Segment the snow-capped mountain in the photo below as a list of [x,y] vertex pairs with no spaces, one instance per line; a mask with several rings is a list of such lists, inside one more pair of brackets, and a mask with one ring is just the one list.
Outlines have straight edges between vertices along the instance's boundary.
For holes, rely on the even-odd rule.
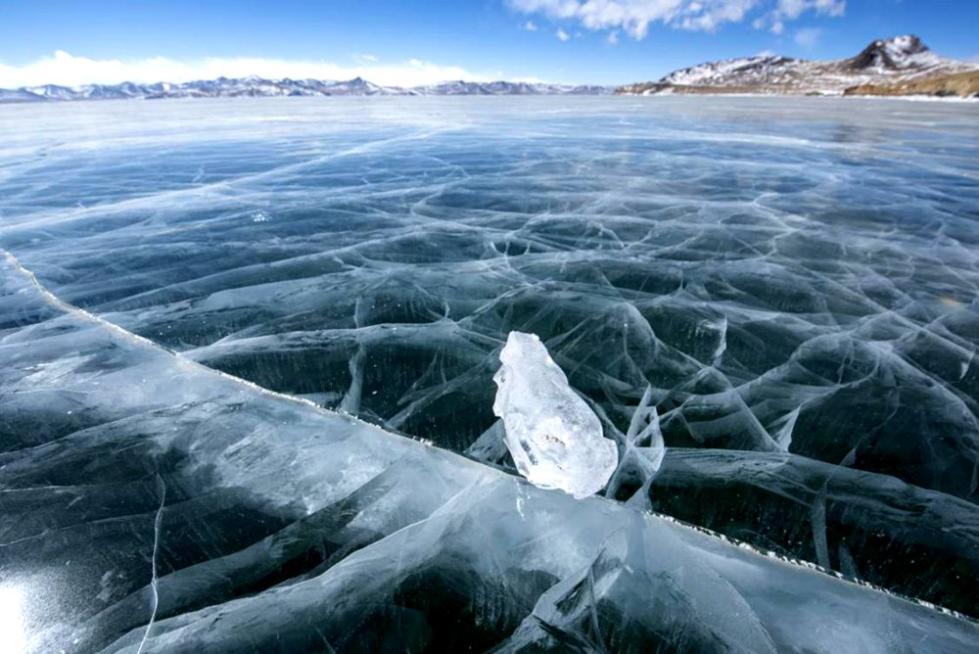
[[706,63],[675,71],[654,82],[640,83],[616,89],[619,94],[692,93],[732,93],[841,94],[852,87],[903,81],[914,78],[957,73],[973,70],[976,66],[941,57],[930,50],[916,35],[904,35],[885,40],[875,40],[854,57],[832,61],[813,61],[774,55],[764,55]]
[[952,66],[958,63],[951,60],[944,59],[933,52],[915,35],[903,35],[887,40],[877,40],[868,45],[862,52],[848,61],[850,68],[856,71],[865,71],[870,70],[889,71],[924,70],[948,65]]
[[6,89],[0,89],[0,103],[4,103],[27,102],[31,101],[44,100],[44,97],[33,93],[26,89],[22,88],[20,89],[14,89],[10,90]]
[[604,86],[584,85],[579,86],[539,83],[498,81],[490,82],[472,82],[461,80],[457,80],[429,86],[412,88],[411,92],[424,95],[572,95],[599,95],[611,93],[613,89]]
[[30,87],[20,90],[49,99],[56,100],[62,100],[73,99],[77,92],[69,87],[48,84],[42,86]]
[[392,86],[381,86],[359,77],[344,81],[306,79],[296,80],[287,78],[274,80],[252,76],[243,78],[220,78],[175,84],[164,82],[149,84],[124,83],[113,85],[88,85],[76,88],[54,85],[45,85],[9,90],[0,89],[0,102],[62,101],[108,99],[149,99],[218,97],[328,96],[423,95],[545,95],[566,94],[587,95],[610,94],[613,88],[598,86],[579,86],[503,81],[487,82],[453,81],[434,85],[408,88]]

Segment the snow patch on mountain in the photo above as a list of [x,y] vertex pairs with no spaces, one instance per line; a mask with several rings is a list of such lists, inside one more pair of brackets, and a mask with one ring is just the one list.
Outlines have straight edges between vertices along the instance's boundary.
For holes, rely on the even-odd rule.
[[767,54],[705,63],[675,71],[654,82],[639,83],[617,89],[620,94],[651,94],[681,92],[731,92],[785,94],[842,94],[846,89],[860,85],[898,82],[921,77],[975,70],[977,66],[942,57],[930,50],[916,35],[903,35],[873,41],[854,57],[830,61],[814,61]]

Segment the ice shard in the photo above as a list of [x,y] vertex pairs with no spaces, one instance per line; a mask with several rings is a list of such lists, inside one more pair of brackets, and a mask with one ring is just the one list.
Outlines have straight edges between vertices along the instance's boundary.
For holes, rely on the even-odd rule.
[[495,414],[503,420],[506,444],[520,473],[538,487],[561,489],[577,498],[589,496],[602,489],[616,469],[618,456],[615,444],[604,437],[600,420],[570,386],[564,372],[551,358],[537,335],[511,331],[500,355],[502,365],[494,378],[498,388],[493,408]]

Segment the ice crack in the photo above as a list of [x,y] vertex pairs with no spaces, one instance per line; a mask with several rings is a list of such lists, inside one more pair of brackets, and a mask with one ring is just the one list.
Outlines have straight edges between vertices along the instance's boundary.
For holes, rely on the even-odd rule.
[[156,478],[157,486],[160,496],[160,503],[154,519],[154,539],[151,562],[151,580],[150,584],[152,604],[151,616],[137,650],[136,654],[141,654],[154,624],[159,604],[157,560],[166,496],[166,486],[161,476],[157,473]]

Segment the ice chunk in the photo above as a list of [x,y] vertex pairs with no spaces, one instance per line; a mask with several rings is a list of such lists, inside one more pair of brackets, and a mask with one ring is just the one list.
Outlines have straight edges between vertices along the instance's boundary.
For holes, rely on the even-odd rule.
[[494,377],[498,389],[493,408],[494,414],[503,420],[506,444],[520,473],[537,486],[564,490],[578,499],[595,493],[604,487],[617,466],[617,452],[615,444],[604,437],[600,420],[584,401],[571,388],[564,373],[549,355],[546,348],[536,335],[511,331],[500,355],[502,366]]

